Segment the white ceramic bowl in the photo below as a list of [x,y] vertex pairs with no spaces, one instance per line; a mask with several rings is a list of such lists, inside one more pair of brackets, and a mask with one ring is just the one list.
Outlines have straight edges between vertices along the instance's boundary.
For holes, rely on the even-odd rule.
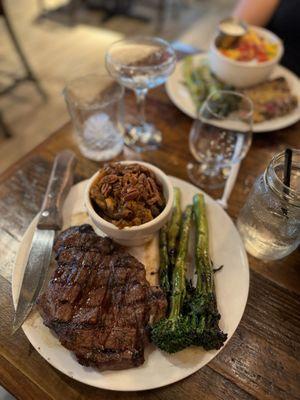
[[140,164],[148,168],[155,174],[157,181],[161,183],[166,201],[166,205],[162,212],[155,218],[153,220],[138,226],[127,227],[120,229],[113,224],[107,221],[97,214],[92,205],[89,193],[91,186],[98,174],[98,172],[92,176],[87,185],[85,195],[85,206],[94,226],[103,232],[118,243],[125,246],[138,246],[146,243],[153,238],[154,234],[165,224],[171,215],[173,203],[173,187],[171,182],[167,175],[158,168],[148,163],[137,161],[121,161],[122,164],[130,164],[135,163]]
[[283,45],[281,40],[274,34],[266,29],[254,26],[250,28],[254,30],[260,35],[266,38],[270,41],[278,44],[278,53],[274,58],[268,61],[258,63],[252,61],[248,62],[232,60],[221,53],[218,49],[215,43],[216,37],[212,41],[209,52],[209,61],[212,72],[221,80],[238,88],[246,88],[260,83],[266,81],[283,55]]

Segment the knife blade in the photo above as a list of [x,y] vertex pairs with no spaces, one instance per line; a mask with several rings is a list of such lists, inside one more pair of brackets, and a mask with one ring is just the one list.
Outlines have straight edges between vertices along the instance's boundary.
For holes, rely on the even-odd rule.
[[62,206],[73,182],[73,173],[76,163],[76,158],[74,153],[69,150],[64,150],[57,155],[54,161],[46,192],[38,220],[37,226],[34,232],[28,257],[21,285],[13,323],[13,333],[15,333],[22,325],[28,316],[39,295],[41,289],[50,263],[53,245],[56,231],[61,229],[63,224],[62,215]]

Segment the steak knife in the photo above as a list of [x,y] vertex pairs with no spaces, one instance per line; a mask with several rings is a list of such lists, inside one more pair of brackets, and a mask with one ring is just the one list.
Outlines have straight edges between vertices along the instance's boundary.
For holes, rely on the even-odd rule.
[[33,237],[29,254],[23,277],[15,314],[13,324],[13,333],[15,333],[22,325],[28,316],[39,295],[41,289],[50,263],[52,250],[56,231],[61,230],[63,224],[62,215],[62,207],[68,193],[73,183],[73,173],[76,163],[76,158],[74,153],[69,150],[64,150],[57,155],[55,159],[37,224]]

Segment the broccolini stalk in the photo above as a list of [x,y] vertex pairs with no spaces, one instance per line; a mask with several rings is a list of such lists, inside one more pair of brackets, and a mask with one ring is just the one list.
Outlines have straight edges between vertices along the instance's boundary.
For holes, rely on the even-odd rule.
[[176,259],[177,241],[180,230],[181,220],[182,215],[181,214],[181,203],[180,198],[181,194],[179,188],[175,187],[174,190],[174,198],[173,211],[168,231],[168,250],[169,260],[172,268],[174,267]]
[[221,348],[227,338],[227,334],[223,333],[220,329],[218,324],[220,319],[220,315],[217,308],[217,304],[215,295],[213,270],[211,260],[209,254],[209,237],[204,196],[201,194],[196,194],[193,198],[193,207],[196,229],[195,259],[197,278],[197,284],[195,292],[191,297],[190,302],[188,306],[192,315],[198,321],[197,328],[194,333],[193,344],[202,346],[207,350]]
[[167,225],[164,225],[161,229],[159,233],[159,247],[160,259],[159,272],[160,286],[167,296],[168,295],[170,291],[169,272],[169,259],[168,255],[167,234],[168,230]]
[[[180,232],[180,236],[178,252],[172,276],[172,287],[171,310],[171,316],[172,314],[172,310],[177,307],[181,308],[184,298],[186,294],[186,281],[185,277],[186,269],[186,262],[188,250],[189,236],[192,220],[192,206],[188,205],[186,208],[183,215],[182,227]],[[177,298],[179,298],[180,302],[177,302]]]
[[180,232],[179,249],[175,265],[172,276],[172,284],[171,305],[169,317],[163,319],[154,324],[151,334],[151,337],[154,344],[161,349],[170,353],[174,353],[187,347],[192,343],[190,324],[190,318],[182,315],[181,309],[182,307],[186,292],[186,280],[185,275],[186,265],[186,261],[188,250],[189,235],[192,219],[192,206],[187,206],[184,212],[182,224]]
[[209,253],[209,248],[208,227],[205,204],[204,196],[201,194],[196,194],[193,198],[193,207],[195,219],[196,231],[195,256],[195,261],[197,277],[197,291],[202,294],[213,293],[214,289],[214,285],[213,270]]

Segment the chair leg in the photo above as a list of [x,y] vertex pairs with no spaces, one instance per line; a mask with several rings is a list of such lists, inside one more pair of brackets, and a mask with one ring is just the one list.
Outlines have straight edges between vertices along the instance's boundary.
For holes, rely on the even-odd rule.
[[47,94],[41,86],[38,80],[31,69],[24,54],[22,49],[21,48],[15,35],[14,31],[8,18],[4,9],[4,13],[3,13],[6,26],[9,33],[12,41],[15,47],[23,65],[25,69],[28,79],[35,83],[37,89],[40,94],[45,101],[47,98]]
[[48,97],[45,91],[42,87],[38,79],[34,76],[33,77],[29,77],[29,81],[30,80],[34,83],[36,88],[43,100],[43,101],[47,101]]
[[43,15],[44,14],[45,14],[47,10],[46,9],[44,2],[44,0],[38,0],[39,13]]
[[81,4],[81,0],[70,0],[68,4],[68,8],[69,12],[70,21],[73,25],[76,21],[76,13],[78,10]]
[[167,12],[169,8],[170,4],[170,1],[168,0],[159,0],[158,8],[157,13],[157,18],[156,31],[157,33],[161,33],[163,30],[166,18]]
[[3,120],[2,115],[0,112],[0,132],[1,130],[6,138],[11,138],[12,136],[11,132],[9,130]]

